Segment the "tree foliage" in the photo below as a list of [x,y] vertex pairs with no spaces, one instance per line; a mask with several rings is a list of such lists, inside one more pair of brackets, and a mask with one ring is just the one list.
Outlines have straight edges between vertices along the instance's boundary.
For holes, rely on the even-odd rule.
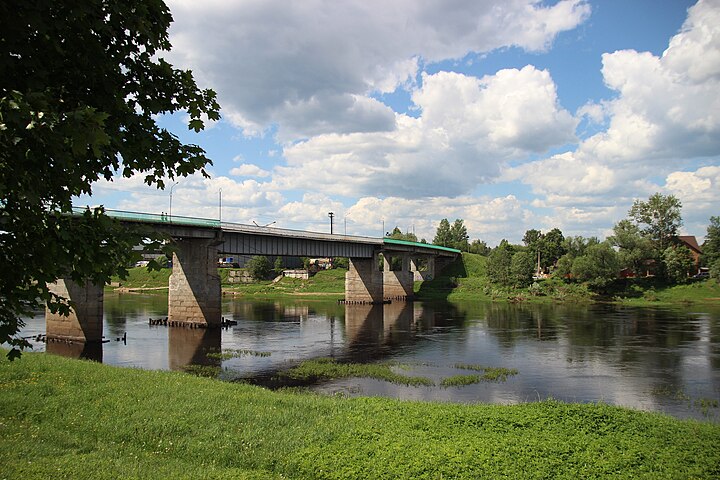
[[510,271],[510,275],[513,285],[517,288],[523,288],[529,286],[533,280],[533,274],[535,271],[536,267],[534,255],[526,251],[521,251],[514,254],[511,259]]
[[710,223],[707,228],[707,232],[705,238],[702,248],[703,252],[703,263],[708,266],[710,266],[720,260],[720,216],[712,216],[710,219]]
[[265,256],[253,256],[246,264],[245,268],[252,277],[257,280],[264,280],[268,278],[272,270],[272,266],[269,259]]
[[557,228],[554,228],[544,235],[541,247],[541,265],[543,268],[547,268],[555,266],[560,258],[566,253],[565,245],[564,247],[565,238],[561,230]]
[[413,232],[404,233],[396,226],[388,237],[394,239],[414,242],[418,242],[417,236]]
[[21,325],[20,317],[28,314],[40,298],[52,309],[67,311],[60,298],[50,294],[45,284],[65,275],[79,281],[106,282],[112,274],[125,272],[124,267],[132,258],[131,248],[149,234],[129,231],[107,217],[101,208],[86,211],[82,216],[71,216],[73,196],[92,193],[92,184],[100,179],[111,180],[116,173],[125,177],[142,174],[146,184],[163,188],[167,180],[201,171],[210,161],[199,146],[182,144],[176,136],[155,124],[158,114],[185,111],[189,114],[189,127],[197,131],[204,127],[201,116],[219,120],[219,108],[213,90],[199,90],[190,72],[177,70],[160,57],[162,51],[169,50],[168,28],[173,18],[162,0],[95,1],[71,0],[59,2],[0,2],[0,186],[0,341],[14,346],[9,355],[15,357],[25,342],[13,337]]
[[506,240],[502,240],[498,246],[490,253],[486,267],[487,274],[491,282],[501,285],[506,286],[512,285],[513,281],[511,274],[511,269],[513,253],[512,248]]
[[580,281],[587,282],[590,287],[596,289],[601,289],[605,287],[617,277],[619,266],[616,253],[608,242],[598,243],[588,247],[582,256],[575,258],[572,265],[572,274],[574,278]]
[[683,223],[681,215],[681,202],[671,194],[667,196],[657,193],[645,201],[636,200],[628,213],[629,217],[638,225],[642,234],[652,242],[656,253],[658,259],[664,251],[673,241]]
[[491,251],[490,247],[487,246],[486,242],[478,239],[474,239],[470,244],[468,249],[469,253],[480,254],[478,255],[488,256]]
[[653,258],[653,250],[651,242],[641,234],[639,227],[626,218],[617,223],[613,229],[613,235],[607,238],[609,243],[618,248],[618,258],[620,269],[628,269],[636,275],[641,275],[645,273],[647,269],[647,261]]
[[466,228],[462,219],[456,219],[453,224],[450,230],[451,245],[452,247],[462,251],[467,251],[469,246],[469,236]]
[[695,264],[695,260],[689,248],[683,245],[674,245],[665,249],[663,253],[663,262],[665,266],[667,278],[672,281],[678,283],[687,281],[690,273],[694,270]]
[[447,219],[442,219],[437,229],[433,244],[458,249],[464,251],[468,251],[469,245],[469,235],[462,219],[456,219],[451,226]]
[[436,234],[433,240],[433,244],[440,246],[450,247],[451,243],[450,224],[448,220],[445,218],[441,220],[439,225],[436,231]]

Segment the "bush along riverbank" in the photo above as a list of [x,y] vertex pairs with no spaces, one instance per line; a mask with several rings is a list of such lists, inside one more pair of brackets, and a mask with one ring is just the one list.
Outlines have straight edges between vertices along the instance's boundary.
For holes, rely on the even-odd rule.
[[700,280],[678,285],[671,285],[653,277],[618,279],[609,285],[602,294],[592,291],[586,283],[570,282],[550,277],[536,281],[526,288],[501,287],[491,282],[486,271],[487,257],[475,254],[463,253],[462,257],[447,267],[433,280],[416,284],[415,292],[418,299],[424,300],[445,299],[450,301],[457,300],[473,300],[527,302],[591,302],[595,301],[620,303],[641,306],[649,306],[663,304],[706,303],[720,305],[720,285],[714,279]]
[[572,404],[550,401],[509,406],[420,403],[377,398],[346,399],[309,394],[270,391],[246,385],[227,383],[180,373],[125,369],[42,354],[24,354],[20,360],[8,363],[3,353],[0,365],[0,469],[4,478],[304,478],[598,478],[612,476],[627,478],[718,478],[720,474],[720,426],[604,405]]

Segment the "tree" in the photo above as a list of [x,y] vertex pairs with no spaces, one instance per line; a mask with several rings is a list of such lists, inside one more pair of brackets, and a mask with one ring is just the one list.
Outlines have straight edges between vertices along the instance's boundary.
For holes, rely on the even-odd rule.
[[663,253],[662,257],[668,279],[674,282],[679,283],[683,282],[687,280],[690,272],[695,268],[695,261],[689,248],[683,245],[674,245],[667,248]]
[[560,229],[554,228],[544,235],[541,247],[541,265],[543,268],[547,268],[555,266],[560,258],[566,253],[564,242],[565,238]]
[[628,213],[629,217],[641,228],[641,233],[652,242],[656,252],[657,259],[673,241],[682,225],[681,208],[681,202],[672,195],[665,196],[657,192],[649,198],[647,202],[636,200]]
[[576,258],[583,255],[588,247],[594,245],[601,243],[596,237],[585,238],[581,236],[575,236],[573,237],[566,237],[563,242],[563,247],[567,254],[572,258]]
[[537,248],[539,245],[543,237],[542,233],[539,230],[533,229],[526,231],[522,239],[524,244],[532,251],[537,252]]
[[515,288],[521,288],[529,286],[533,280],[533,274],[535,271],[536,267],[534,255],[526,251],[524,252],[518,252],[513,255],[511,260],[510,271],[511,279]]
[[534,261],[539,266],[539,261],[538,259],[541,253],[543,242],[543,236],[540,231],[535,229],[531,229],[526,231],[522,241],[532,254]]
[[471,253],[477,254],[485,256],[489,255],[491,249],[487,246],[486,242],[478,239],[473,240],[469,246],[468,251]]
[[720,216],[712,216],[710,219],[710,224],[708,225],[704,243],[702,247],[703,251],[702,258],[704,264],[710,266],[714,264],[718,261],[720,261]]
[[461,219],[456,219],[451,227],[450,232],[451,247],[463,251],[467,251],[469,244],[468,245],[469,238],[466,227],[464,225],[464,221]]
[[441,221],[437,229],[436,234],[433,240],[433,244],[440,246],[450,247],[452,240],[450,231],[451,229],[449,222],[445,217]]
[[280,275],[283,273],[284,269],[282,257],[278,256],[276,256],[274,261],[273,270],[276,275]]
[[572,273],[573,277],[580,281],[587,282],[590,287],[596,289],[602,289],[616,278],[619,270],[619,266],[616,253],[608,242],[598,243],[588,247],[582,256],[575,258],[572,265]]
[[573,262],[575,258],[570,254],[566,254],[559,258],[555,269],[553,273],[553,278],[558,278],[564,280],[568,280],[572,273],[572,268]]
[[644,274],[647,268],[647,261],[653,258],[653,250],[649,239],[643,237],[638,226],[634,224],[629,220],[625,219],[620,221],[614,226],[613,231],[614,235],[608,237],[607,241],[618,248],[618,258],[620,269],[629,269],[636,275]]
[[510,286],[513,282],[510,271],[512,262],[513,253],[512,248],[507,241],[503,239],[497,247],[490,253],[486,267],[487,274],[491,282],[505,286]]
[[406,233],[402,233],[402,231],[396,226],[393,230],[389,237],[389,238],[406,241],[417,242],[417,238],[415,234],[410,232]]
[[271,264],[269,260],[266,256],[253,256],[246,264],[245,268],[252,277],[257,280],[262,280],[267,279],[269,275],[272,270]]
[[105,283],[114,273],[125,274],[124,266],[134,258],[130,248],[149,234],[129,231],[106,216],[103,209],[86,210],[82,216],[72,216],[72,197],[92,193],[92,184],[102,178],[110,181],[115,173],[128,177],[142,173],[146,184],[164,188],[166,180],[204,171],[204,166],[211,162],[199,146],[182,144],[176,136],[155,124],[158,114],[186,111],[189,115],[189,128],[199,132],[204,126],[201,116],[219,120],[219,108],[213,90],[199,90],[190,71],[178,71],[159,56],[170,48],[168,28],[173,18],[162,0],[95,1],[69,0],[60,2],[1,2],[0,7],[0,218],[0,340],[13,347],[8,356],[13,359],[27,343],[14,337],[22,323],[20,318],[42,301],[53,311],[69,312],[68,304],[48,291],[46,284],[66,275],[79,282]]

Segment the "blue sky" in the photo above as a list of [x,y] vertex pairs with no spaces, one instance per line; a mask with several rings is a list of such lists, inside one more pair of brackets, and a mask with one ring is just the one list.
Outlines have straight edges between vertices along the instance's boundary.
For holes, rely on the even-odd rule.
[[[720,1],[566,0],[547,2],[524,0],[393,1],[389,2],[310,0],[299,2],[209,0],[202,2],[169,0],[175,22],[171,28],[172,51],[166,56],[176,67],[192,69],[200,85],[217,90],[224,118],[197,135],[187,129],[185,115],[165,116],[157,121],[187,142],[201,145],[213,160],[212,179],[181,178],[173,190],[173,214],[218,218],[222,191],[222,220],[319,231],[329,231],[328,212],[333,211],[341,233],[378,236],[395,226],[431,240],[441,218],[463,218],[471,237],[495,245],[503,238],[519,243],[526,229],[560,229],[567,235],[606,237],[636,199],[645,199],[656,192],[675,195],[683,202],[684,232],[703,237],[710,215],[720,215],[720,19]],[[96,184],[93,197],[77,202],[135,211],[161,212],[169,210],[169,193],[147,188],[140,177]]]

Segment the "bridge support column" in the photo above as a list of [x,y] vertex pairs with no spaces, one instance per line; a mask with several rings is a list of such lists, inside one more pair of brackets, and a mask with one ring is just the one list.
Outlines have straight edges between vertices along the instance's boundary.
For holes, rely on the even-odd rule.
[[177,251],[173,255],[173,272],[169,280],[168,313],[168,323],[174,326],[209,327],[219,326],[221,321],[221,291],[220,278],[217,272],[217,240],[204,238],[185,238],[176,240]]
[[383,278],[379,270],[378,265],[379,258],[377,252],[370,258],[349,258],[349,268],[345,278],[345,302],[350,303],[363,303],[367,304],[382,303],[383,299]]
[[386,251],[384,254],[385,261],[383,275],[383,298],[387,300],[408,300],[413,298],[414,274],[410,270],[410,258],[409,254],[405,253],[401,255],[402,263],[402,267],[400,271],[391,271],[391,257]]
[[79,284],[69,279],[59,279],[55,282],[48,285],[51,292],[70,300],[72,304],[70,316],[64,316],[59,313],[52,313],[46,306],[46,337],[51,340],[61,340],[86,343],[101,342],[103,334],[103,286],[93,284],[89,281],[84,284]]
[[[415,281],[427,281],[431,280],[435,278],[435,257],[431,256],[423,256],[423,257],[411,259],[411,270],[413,273]],[[425,270],[420,270],[419,267],[420,260],[424,261]]]

